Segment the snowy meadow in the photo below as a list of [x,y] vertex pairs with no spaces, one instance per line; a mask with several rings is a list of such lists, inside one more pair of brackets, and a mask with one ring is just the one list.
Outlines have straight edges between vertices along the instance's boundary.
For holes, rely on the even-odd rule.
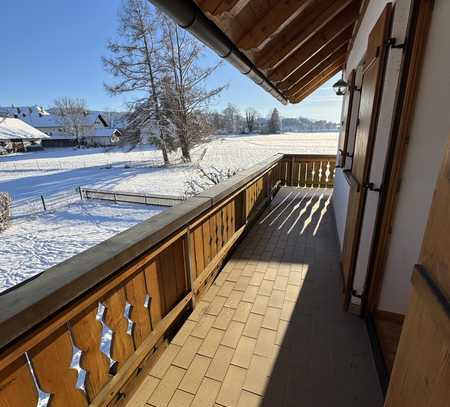
[[[0,235],[0,291],[4,290],[143,221],[166,209],[161,207],[139,204],[117,203],[94,200],[80,200],[77,191],[77,187],[92,188],[111,191],[155,194],[184,195],[187,191],[187,183],[199,176],[199,167],[207,171],[211,169],[240,171],[247,168],[277,153],[318,154],[335,154],[337,147],[337,133],[287,133],[272,135],[244,135],[217,137],[207,143],[197,146],[192,152],[192,163],[183,163],[177,153],[171,156],[172,165],[164,167],[160,151],[147,146],[132,150],[95,148],[87,149],[55,149],[0,157],[0,191],[8,192],[13,200],[13,215],[10,227]],[[41,194],[46,200],[58,195],[58,204],[44,212],[40,206]]]

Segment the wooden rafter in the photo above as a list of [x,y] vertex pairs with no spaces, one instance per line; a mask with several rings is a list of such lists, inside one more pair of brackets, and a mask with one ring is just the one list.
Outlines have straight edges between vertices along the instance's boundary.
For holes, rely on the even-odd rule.
[[318,79],[314,84],[314,86],[311,86],[307,88],[293,99],[290,99],[290,103],[294,104],[299,103],[307,97],[314,93],[317,89],[328,81],[332,78],[339,72],[342,70],[342,67],[336,67],[332,70],[331,70],[319,78]]
[[348,35],[344,32],[337,37],[331,41],[323,48],[309,59],[299,66],[297,70],[285,80],[277,84],[280,90],[284,91],[288,90],[297,84],[307,74],[318,66],[324,61],[338,51],[341,51],[344,46],[345,48],[349,40]]
[[256,48],[266,40],[272,34],[276,31],[280,30],[287,24],[304,11],[306,7],[315,0],[283,0],[285,1],[280,1],[265,14],[259,21],[255,21],[251,29],[244,33],[236,43],[237,47],[243,50],[248,50]]
[[327,76],[330,71],[334,71],[336,67],[337,68],[341,68],[337,70],[341,70],[345,61],[346,53],[344,49],[343,51],[339,52],[331,58],[324,62],[319,66],[303,78],[304,79],[288,92],[285,93],[290,99],[295,98],[300,94],[301,94],[308,88],[312,86],[315,87],[315,82],[320,81],[320,77]]
[[218,7],[215,10],[213,14],[218,16],[224,13],[229,13],[231,17],[238,15],[243,8],[248,4],[250,0],[222,0]]
[[[301,15],[295,19],[282,31],[267,43],[262,50],[255,55],[255,63],[263,69],[272,68],[279,64],[293,52],[299,48],[310,38],[329,23],[342,12],[347,14],[349,19],[356,15],[350,9],[356,9],[361,0],[319,0],[314,3]],[[347,18],[344,15],[343,19]]]
[[348,26],[339,26],[339,28],[334,27],[334,30],[329,30],[327,29],[318,33],[293,54],[282,64],[268,75],[269,79],[275,82],[281,82],[287,78],[300,66],[306,61],[324,48],[337,37],[343,34],[343,38],[350,38],[352,30],[352,23],[348,22]]

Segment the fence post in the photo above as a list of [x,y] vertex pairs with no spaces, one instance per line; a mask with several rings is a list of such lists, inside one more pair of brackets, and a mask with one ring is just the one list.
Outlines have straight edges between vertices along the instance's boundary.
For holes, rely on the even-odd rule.
[[45,202],[44,197],[45,196],[41,195],[41,199],[43,206],[45,212],[47,210]]

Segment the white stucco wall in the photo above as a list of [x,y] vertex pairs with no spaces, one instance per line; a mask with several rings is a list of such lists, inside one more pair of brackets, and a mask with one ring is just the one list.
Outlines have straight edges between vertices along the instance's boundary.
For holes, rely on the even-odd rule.
[[401,313],[406,312],[411,287],[410,278],[414,265],[418,260],[424,231],[435,185],[443,156],[444,147],[450,133],[449,99],[450,95],[450,47],[448,43],[450,36],[450,0],[436,0],[431,25],[417,98],[417,102],[410,137],[410,141],[398,203],[388,256],[387,263],[378,309]]

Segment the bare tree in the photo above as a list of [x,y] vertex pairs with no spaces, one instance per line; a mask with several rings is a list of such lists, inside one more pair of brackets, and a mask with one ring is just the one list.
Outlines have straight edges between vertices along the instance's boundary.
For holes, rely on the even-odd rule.
[[207,119],[206,111],[210,104],[211,100],[221,92],[225,86],[209,89],[205,88],[205,82],[216,70],[221,63],[206,67],[202,60],[203,47],[198,40],[193,37],[187,32],[181,29],[168,18],[164,17],[163,31],[165,50],[165,56],[164,60],[167,65],[170,82],[173,87],[173,93],[170,102],[171,120],[177,130],[177,135],[182,152],[182,156],[185,161],[191,161],[190,150],[196,144],[204,140],[212,130],[210,123]]
[[222,115],[223,113],[224,126],[229,134],[238,133],[240,130],[242,119],[241,115],[238,109],[234,104],[228,103],[227,107],[223,110]]
[[80,144],[86,128],[86,117],[88,113],[85,101],[81,99],[74,99],[65,97],[54,100],[54,106],[53,110],[58,121],[65,131],[73,135],[76,138],[78,146]]
[[165,127],[165,119],[161,113],[162,94],[164,90],[163,79],[166,75],[163,60],[163,51],[164,45],[161,34],[161,17],[149,4],[148,0],[126,0],[119,14],[119,27],[118,31],[121,42],[109,42],[108,47],[111,56],[103,58],[104,67],[117,79],[116,83],[104,86],[113,95],[128,93],[143,95],[130,104],[130,110],[129,131],[134,134],[143,134],[146,132],[139,130],[146,129],[151,135],[151,141],[161,149],[165,163],[169,162],[168,152],[174,147],[173,136]]
[[259,116],[259,113],[253,108],[248,108],[245,113],[245,117],[247,129],[249,133],[252,133],[255,129],[256,125],[256,121]]

